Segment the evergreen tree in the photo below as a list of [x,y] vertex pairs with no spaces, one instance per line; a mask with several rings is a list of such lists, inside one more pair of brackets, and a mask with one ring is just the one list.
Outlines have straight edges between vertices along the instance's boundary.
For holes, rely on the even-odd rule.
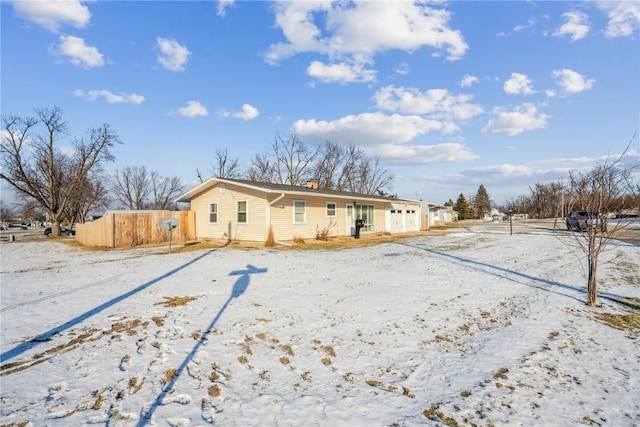
[[471,219],[473,218],[473,213],[465,198],[462,192],[458,197],[458,198],[454,206],[454,210],[458,213],[458,217],[460,220]]
[[483,184],[481,184],[475,197],[473,201],[473,208],[476,218],[482,219],[487,214],[491,212],[491,204],[489,196]]

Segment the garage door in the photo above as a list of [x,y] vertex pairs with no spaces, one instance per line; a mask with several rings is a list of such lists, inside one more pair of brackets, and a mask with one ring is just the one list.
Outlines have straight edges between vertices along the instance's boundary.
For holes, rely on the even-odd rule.
[[403,210],[396,210],[392,209],[390,212],[391,228],[391,233],[396,233],[404,231],[404,225]]
[[405,231],[418,231],[419,229],[418,218],[418,214],[416,210],[408,210],[406,211],[405,220]]

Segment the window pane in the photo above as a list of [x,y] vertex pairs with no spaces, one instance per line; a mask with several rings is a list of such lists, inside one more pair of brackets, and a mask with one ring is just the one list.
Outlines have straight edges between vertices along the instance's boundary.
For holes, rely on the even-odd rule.
[[238,201],[237,204],[237,222],[240,223],[246,223],[247,221],[247,202],[245,201]]
[[327,210],[326,215],[332,217],[336,216],[336,204],[334,203],[327,203]]
[[217,213],[218,215],[217,208],[217,203],[212,203],[210,204],[209,221],[211,223],[217,223]]
[[294,201],[294,222],[299,223],[297,222],[303,223],[301,222],[305,222],[305,202],[303,201]]

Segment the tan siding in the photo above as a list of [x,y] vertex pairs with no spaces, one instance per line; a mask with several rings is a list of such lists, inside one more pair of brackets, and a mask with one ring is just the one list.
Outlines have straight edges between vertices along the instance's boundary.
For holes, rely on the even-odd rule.
[[[235,240],[266,241],[271,224],[275,241],[287,241],[299,237],[305,239],[315,239],[318,230],[330,227],[332,236],[350,235],[351,227],[346,224],[346,204],[351,203],[351,199],[321,195],[285,195],[250,189],[240,185],[226,184],[225,191],[221,192],[219,184],[194,197],[191,202],[191,210],[196,211],[196,234],[198,238],[229,239]],[[384,201],[362,201],[363,204],[374,206],[374,228],[371,232],[386,232],[385,210],[391,203]],[[306,202],[306,221],[302,223],[294,223],[293,200],[301,200]],[[245,199],[248,203],[248,224],[238,224],[236,220],[236,202]],[[218,224],[209,224],[209,204],[213,202],[218,202]],[[336,203],[336,217],[330,217],[326,215],[326,202]],[[406,202],[390,202],[398,209],[408,209]]]
[[[264,192],[227,185],[224,191],[220,191],[220,186],[216,185],[209,190],[197,196],[191,202],[191,210],[196,211],[196,230],[197,238],[228,239],[235,240],[264,241],[267,237],[267,229],[265,216],[267,203],[264,197]],[[237,201],[247,201],[248,207],[247,223],[237,223]],[[218,223],[209,223],[209,203],[218,203]]]
[[[332,222],[331,231],[331,235],[336,236],[345,234],[345,213],[344,202],[339,201],[322,197],[307,198],[305,199],[299,196],[292,196],[288,195],[275,203],[271,210],[271,221],[274,231],[274,236],[276,240],[291,240],[297,237],[308,239],[315,238],[317,228],[329,227],[330,221]],[[306,221],[303,223],[295,223],[293,206],[294,200],[306,201]],[[327,217],[326,212],[326,201],[336,202],[336,217]]]

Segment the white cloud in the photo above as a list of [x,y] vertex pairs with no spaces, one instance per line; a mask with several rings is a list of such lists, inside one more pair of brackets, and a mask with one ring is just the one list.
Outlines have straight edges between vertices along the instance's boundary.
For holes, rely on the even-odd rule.
[[100,67],[104,65],[103,55],[94,47],[86,45],[84,39],[73,36],[59,36],[60,43],[57,48],[51,49],[50,52],[55,55],[68,57],[70,62],[74,65],[89,69],[89,68]]
[[592,79],[588,79],[573,70],[565,69],[560,70],[554,70],[552,74],[557,80],[557,84],[567,93],[578,93],[591,88],[596,80]]
[[509,36],[513,33],[522,31],[526,29],[531,28],[536,24],[536,19],[532,18],[529,18],[526,24],[519,24],[512,28],[512,30],[507,32],[503,31],[497,33],[497,36],[501,37],[505,37]]
[[368,113],[346,116],[334,121],[299,120],[294,123],[293,128],[298,135],[311,143],[321,144],[328,140],[336,139],[358,145],[371,147],[386,144],[407,142],[419,136],[435,131],[450,133],[459,129],[453,123],[427,119],[416,115],[403,115],[397,114],[387,115],[380,112]]
[[498,164],[500,165],[492,165],[474,168],[463,171],[463,175],[471,177],[484,176],[488,177],[491,176],[496,176],[504,178],[513,177],[529,176],[533,175],[537,170],[531,166],[526,165]]
[[74,95],[80,97],[85,98],[91,101],[94,101],[99,98],[104,98],[107,103],[113,104],[118,103],[136,104],[140,104],[145,101],[145,97],[134,93],[132,94],[121,93],[115,94],[107,90],[94,90],[84,91],[79,89],[74,91]]
[[504,91],[508,94],[512,95],[517,94],[522,94],[527,95],[535,93],[531,86],[533,82],[526,75],[515,72],[511,74],[511,78],[504,83]]
[[562,37],[568,34],[571,38],[571,41],[576,41],[585,37],[590,29],[588,22],[588,18],[585,13],[578,11],[564,13],[562,16],[567,19],[567,22],[557,29],[553,34],[556,37]]
[[404,75],[405,75],[409,74],[410,68],[409,64],[404,62],[397,65],[394,70],[397,74]]
[[397,114],[387,115],[380,112],[346,116],[334,121],[298,120],[291,129],[308,143],[321,145],[328,140],[334,140],[346,144],[354,144],[366,149],[368,154],[379,157],[385,162],[397,164],[426,164],[471,160],[477,157],[463,144],[454,142],[430,145],[424,144],[412,144],[411,141],[430,132],[438,132],[445,134],[457,131],[457,127],[453,123],[426,119],[416,115],[401,115]]
[[223,18],[226,14],[226,9],[233,5],[234,1],[235,0],[218,0],[217,13],[218,16],[223,16]]
[[621,37],[632,36],[635,30],[640,28],[640,2],[636,1],[608,1],[600,1],[596,3],[598,8],[606,12],[609,18],[608,25],[606,31],[606,35],[610,37]]
[[470,95],[452,95],[445,89],[433,89],[422,92],[414,88],[409,88],[390,86],[381,88],[377,91],[374,97],[377,107],[385,110],[410,114],[414,114],[427,115],[431,118],[453,120],[465,120],[482,113],[483,109],[479,106],[469,102],[474,98]]
[[[314,52],[326,55],[333,60],[340,58],[347,58],[354,63],[368,63],[379,52],[396,49],[413,52],[424,47],[430,47],[437,50],[445,50],[449,60],[459,59],[464,55],[468,48],[460,32],[449,28],[450,13],[445,10],[432,7],[425,3],[413,2],[381,2],[377,1],[349,2],[305,1],[301,2],[276,2],[274,6],[276,13],[276,25],[281,28],[287,41],[271,45],[265,55],[265,61],[272,63],[276,63],[285,58],[304,52]],[[323,28],[319,28],[316,24],[321,22],[325,24]]]
[[319,61],[313,61],[307,69],[307,74],[325,83],[336,82],[344,83],[363,82],[368,82],[375,81],[376,72],[372,70],[364,69],[364,64],[357,64],[351,65],[346,63],[324,64]]
[[378,146],[375,150],[371,150],[373,154],[379,157],[388,163],[401,164],[423,164],[446,163],[472,160],[477,158],[477,155],[470,151],[468,147],[463,144],[455,143],[441,143],[443,144],[427,145],[395,144],[387,144]]
[[197,117],[206,116],[209,114],[205,106],[200,103],[201,102],[195,101],[188,101],[187,106],[179,108],[177,112],[181,116],[189,118],[193,118]]
[[157,45],[160,52],[158,56],[158,60],[163,67],[171,71],[185,71],[185,65],[191,52],[184,46],[180,45],[177,41],[158,37],[157,40]]
[[482,134],[505,134],[511,136],[524,132],[546,127],[549,116],[538,112],[536,106],[530,103],[526,103],[517,107],[512,111],[506,111],[502,108],[498,107],[494,109],[495,118],[491,120],[481,131]]
[[532,27],[535,25],[536,21],[534,18],[529,18],[526,24],[522,24],[516,25],[513,29],[514,32],[518,32]]
[[237,112],[233,113],[223,109],[219,112],[222,117],[232,117],[241,119],[246,120],[251,120],[255,118],[259,115],[259,111],[256,108],[249,104],[243,104],[241,112]]
[[478,78],[472,75],[471,75],[466,74],[463,78],[460,83],[460,87],[469,87],[479,82]]
[[84,5],[82,1],[71,0],[59,1],[29,1],[23,0],[13,2],[13,6],[16,13],[25,19],[38,25],[52,32],[58,32],[62,25],[68,24],[76,28],[84,28],[89,23],[91,16],[88,8]]

